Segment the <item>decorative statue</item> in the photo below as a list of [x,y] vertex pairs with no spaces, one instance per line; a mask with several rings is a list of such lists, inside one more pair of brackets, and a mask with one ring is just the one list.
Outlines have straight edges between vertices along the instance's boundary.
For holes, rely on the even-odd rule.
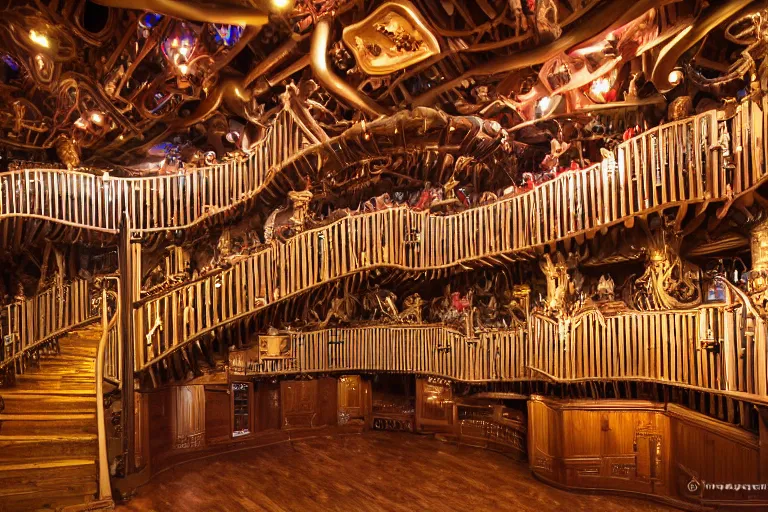
[[68,170],[72,170],[80,166],[81,161],[80,156],[80,152],[77,143],[71,138],[63,134],[61,134],[58,138],[55,145],[57,155],[63,164],[65,164]]
[[403,310],[399,316],[400,322],[409,323],[422,324],[422,308],[425,303],[417,292],[403,299]]
[[702,300],[702,294],[700,286],[700,269],[694,264],[684,261],[679,255],[679,250],[681,238],[679,233],[673,233],[663,229],[648,239],[648,254],[645,273],[634,281],[634,292],[631,299],[633,304],[637,309],[646,311],[650,310],[679,309],[691,308],[700,304]]
[[614,282],[610,274],[606,275],[605,274],[600,276],[597,289],[599,300],[603,301],[604,300],[610,301],[614,300]]

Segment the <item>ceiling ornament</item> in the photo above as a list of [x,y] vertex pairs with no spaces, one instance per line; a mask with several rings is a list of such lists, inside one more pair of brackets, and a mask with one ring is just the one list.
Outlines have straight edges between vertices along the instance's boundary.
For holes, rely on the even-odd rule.
[[388,2],[383,4],[362,21],[344,28],[342,38],[344,42],[350,49],[362,70],[369,75],[386,75],[420,62],[432,56],[440,53],[440,45],[415,7],[409,2],[401,0],[397,2]]

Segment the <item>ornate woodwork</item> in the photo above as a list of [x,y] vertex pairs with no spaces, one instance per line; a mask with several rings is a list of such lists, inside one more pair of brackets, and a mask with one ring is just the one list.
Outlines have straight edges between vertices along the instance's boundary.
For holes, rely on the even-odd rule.
[[[762,448],[768,399],[768,202],[765,198],[768,112],[768,9],[747,0],[719,2],[484,0],[470,6],[456,0],[322,1],[223,2],[38,0],[0,4],[0,374],[0,453],[0,498],[46,499],[46,486],[23,487],[10,477],[27,434],[37,435],[48,421],[66,430],[87,422],[96,439],[72,438],[82,459],[68,460],[60,439],[46,438],[56,457],[33,469],[43,479],[51,467],[72,467],[76,482],[53,480],[57,487],[109,508],[114,484],[213,452],[284,441],[306,432],[380,430],[435,434],[443,439],[500,451],[528,464],[538,477],[566,488],[630,492],[687,505],[765,505],[768,456]],[[35,423],[18,410],[30,381],[66,391],[38,404],[54,418]],[[57,417],[60,409],[92,392],[97,407]],[[726,488],[725,471],[748,487]],[[63,371],[74,360],[83,376]]]

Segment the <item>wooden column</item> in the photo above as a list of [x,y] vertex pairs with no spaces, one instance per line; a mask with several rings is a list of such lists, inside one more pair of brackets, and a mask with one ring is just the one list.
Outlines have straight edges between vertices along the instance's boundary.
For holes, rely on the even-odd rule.
[[120,281],[120,292],[121,316],[119,320],[119,327],[121,331],[123,341],[123,363],[122,398],[123,452],[125,456],[125,469],[126,475],[133,473],[136,469],[135,458],[135,392],[134,373],[138,363],[136,356],[142,352],[137,352],[133,326],[133,304],[136,288],[140,283],[141,273],[135,273],[136,264],[135,257],[137,252],[134,243],[131,238],[131,228],[129,215],[125,212],[120,227],[119,238],[118,257]]
[[759,473],[757,481],[761,483],[768,482],[768,408],[760,406],[757,406],[758,414],[759,436]]

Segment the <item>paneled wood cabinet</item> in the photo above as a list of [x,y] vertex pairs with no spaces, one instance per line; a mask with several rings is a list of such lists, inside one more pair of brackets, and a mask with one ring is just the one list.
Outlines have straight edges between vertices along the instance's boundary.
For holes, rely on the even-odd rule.
[[768,504],[766,492],[713,492],[706,489],[705,483],[722,483],[759,484],[768,480],[760,471],[760,447],[757,435],[679,406],[639,400],[558,400],[535,396],[528,402],[529,418],[528,438],[529,460],[532,471],[538,476],[559,485],[575,489],[597,489],[641,493],[670,501],[684,501],[702,504]]

